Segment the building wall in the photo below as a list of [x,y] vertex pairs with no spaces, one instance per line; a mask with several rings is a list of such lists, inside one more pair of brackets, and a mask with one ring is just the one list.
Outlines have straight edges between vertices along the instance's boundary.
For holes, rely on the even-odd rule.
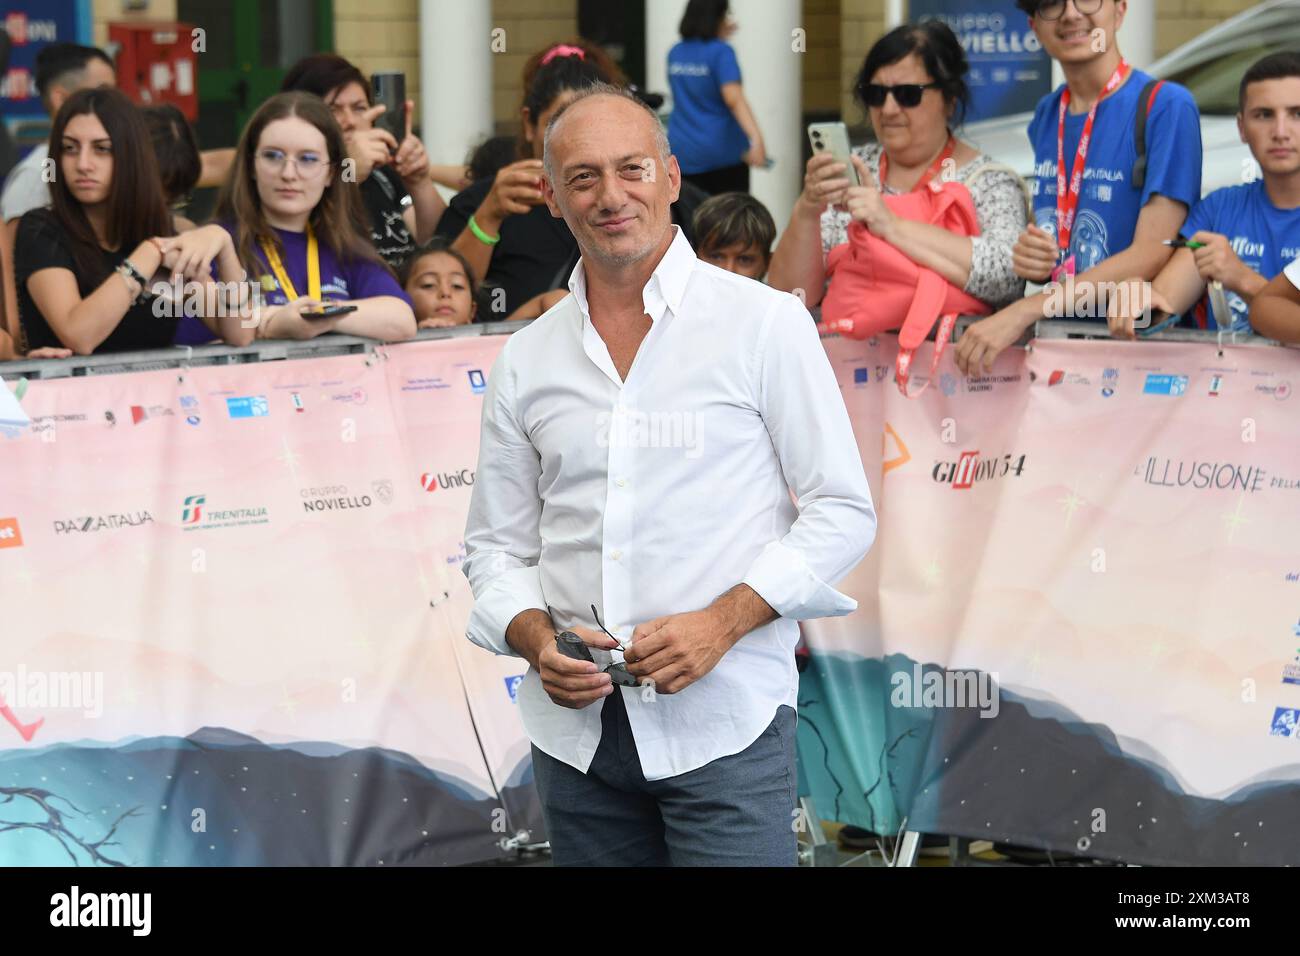
[[803,0],[803,26],[807,33],[806,53],[802,62],[803,110],[810,113],[831,112],[840,110],[841,76],[840,66],[841,0]]
[[151,0],[146,10],[124,12],[122,0],[92,0],[93,40],[94,45],[102,47],[108,43],[108,23],[113,22],[140,21],[173,21],[177,19],[177,0]]
[[[1162,56],[1232,16],[1254,6],[1257,0],[1154,0],[1157,4],[1156,19],[1157,23],[1156,56]],[[1130,0],[1130,6],[1137,2],[1152,2],[1152,0]]]

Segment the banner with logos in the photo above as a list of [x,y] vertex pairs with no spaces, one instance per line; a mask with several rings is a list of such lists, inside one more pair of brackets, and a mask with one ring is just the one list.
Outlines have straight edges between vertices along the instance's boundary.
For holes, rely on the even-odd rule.
[[528,750],[505,682],[489,689],[483,676],[495,662],[463,639],[466,584],[456,562],[476,456],[480,385],[503,339],[484,337],[442,348],[410,346],[393,365],[360,356],[32,382],[23,401],[32,426],[0,440],[0,605],[5,623],[0,665],[0,864],[120,863],[139,865],[429,864],[500,858],[499,841],[525,828],[543,840],[525,762]]
[[917,400],[903,399],[892,380],[894,340],[859,342],[825,339],[855,425],[879,509],[879,533],[872,554],[841,586],[861,604],[853,615],[804,625],[814,656],[801,686],[800,760],[821,814],[889,833],[901,827],[1143,863],[1293,864],[1300,835],[1300,530],[1300,429],[1292,388],[1300,379],[1300,357],[1294,350],[1193,344],[1048,341],[1003,353],[990,377],[967,380],[944,358],[937,381]]
[[[23,401],[31,427],[0,431],[0,864],[445,864],[497,858],[502,837],[544,838],[525,737],[512,702],[522,663],[475,649],[462,636],[472,597],[460,568],[485,381],[502,337],[408,344],[361,356],[31,382]],[[1038,341],[1032,352],[1008,351],[988,377],[963,379],[946,359],[925,395],[903,400],[892,380],[894,340],[826,340],[879,508],[878,542],[840,587],[860,601],[854,615],[804,624],[813,654],[800,688],[800,767],[822,815],[889,833],[901,826],[1147,863],[1283,863],[1300,832],[1295,766],[1300,766],[1300,508],[1300,425],[1291,409],[1300,360],[1293,350],[1175,344]]]

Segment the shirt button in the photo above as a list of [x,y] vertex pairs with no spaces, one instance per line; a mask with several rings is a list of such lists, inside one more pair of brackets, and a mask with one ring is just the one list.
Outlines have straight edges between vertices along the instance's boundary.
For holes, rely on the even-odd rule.
[[620,560],[622,555],[622,551],[617,549],[611,552],[611,556],[612,560],[616,561]]
[[621,478],[616,479],[616,485],[621,488],[626,486],[627,482],[625,478]]

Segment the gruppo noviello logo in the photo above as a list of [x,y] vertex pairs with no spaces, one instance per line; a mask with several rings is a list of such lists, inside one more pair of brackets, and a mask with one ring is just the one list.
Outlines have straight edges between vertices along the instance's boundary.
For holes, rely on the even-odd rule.
[[429,472],[422,473],[420,477],[420,483],[425,492],[434,492],[440,489],[462,488],[472,486],[475,479],[475,472],[468,468],[464,468],[457,472],[445,472],[441,473]]
[[1271,723],[1270,736],[1296,737],[1297,726],[1300,722],[1300,709],[1276,707]]
[[1293,655],[1290,661],[1284,665],[1283,671],[1282,682],[1287,684],[1300,685],[1300,620],[1293,626]]

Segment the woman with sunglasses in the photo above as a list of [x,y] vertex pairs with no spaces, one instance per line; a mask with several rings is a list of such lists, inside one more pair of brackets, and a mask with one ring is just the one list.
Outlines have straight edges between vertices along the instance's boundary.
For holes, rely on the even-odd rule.
[[[904,25],[883,36],[869,52],[855,84],[855,98],[866,108],[878,142],[854,149],[852,160],[862,186],[852,186],[846,166],[825,153],[814,155],[807,164],[804,187],[771,261],[768,283],[783,290],[804,289],[809,309],[821,302],[825,292],[826,258],[833,247],[847,241],[849,223],[855,219],[918,264],[934,271],[974,297],[996,307],[1023,295],[1023,281],[1012,269],[1012,249],[1027,220],[1024,192],[1018,177],[953,134],[969,99],[966,58],[956,35],[941,21],[932,20],[916,25]],[[972,238],[894,215],[881,197],[923,188],[938,176],[968,185],[981,232]]]
[[[232,169],[219,197],[216,219],[231,232],[239,259],[251,280],[261,284],[262,302],[257,329],[258,338],[308,339],[332,331],[396,342],[412,337],[417,329],[410,302],[371,244],[358,189],[343,181],[339,165],[346,154],[342,132],[324,102],[310,93],[280,93],[265,102],[252,117],[239,142]],[[354,310],[334,317],[321,316],[330,307],[345,304]]]

